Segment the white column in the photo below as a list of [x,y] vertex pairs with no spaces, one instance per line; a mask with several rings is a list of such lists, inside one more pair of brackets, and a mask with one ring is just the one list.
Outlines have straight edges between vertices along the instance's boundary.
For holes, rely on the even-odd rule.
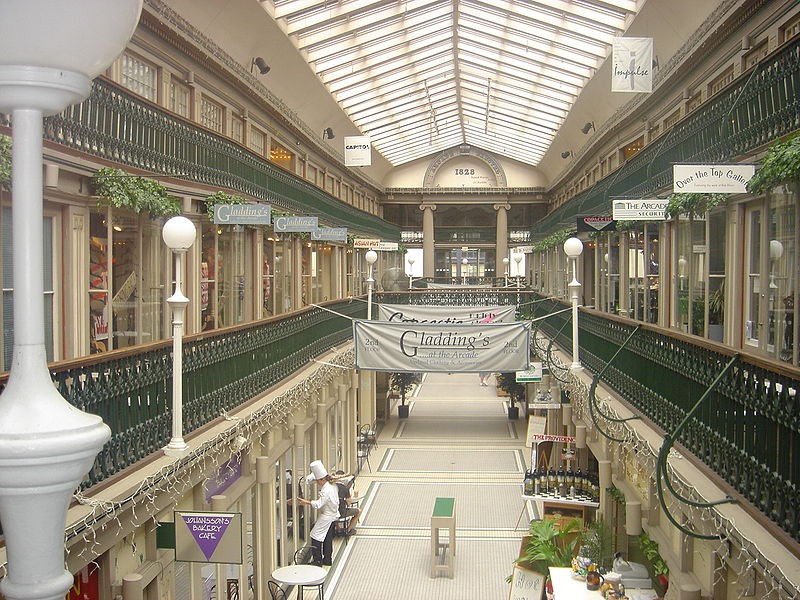
[[434,220],[433,213],[436,209],[436,204],[422,204],[419,209],[423,211],[423,277],[435,277],[435,252],[434,229]]
[[[505,204],[494,204],[493,207],[496,212],[496,270],[501,269],[503,258],[507,258],[509,253],[508,246],[508,212],[512,206]],[[498,271],[497,275],[501,275]]]

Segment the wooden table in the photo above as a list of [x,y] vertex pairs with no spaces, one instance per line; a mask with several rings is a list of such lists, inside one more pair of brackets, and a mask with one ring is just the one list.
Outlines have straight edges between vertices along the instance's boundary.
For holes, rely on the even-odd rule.
[[[431,520],[431,577],[436,577],[440,571],[452,579],[454,575],[454,558],[456,549],[455,522],[455,498],[436,498]],[[439,533],[439,528],[447,528],[449,534],[447,543],[440,542]],[[439,549],[442,549],[443,564],[439,564]]]
[[281,567],[272,572],[272,579],[280,583],[288,585],[298,586],[298,599],[303,600],[303,586],[317,586],[319,590],[319,599],[324,598],[324,582],[327,575],[327,570],[321,567],[310,565],[288,565],[290,566]]

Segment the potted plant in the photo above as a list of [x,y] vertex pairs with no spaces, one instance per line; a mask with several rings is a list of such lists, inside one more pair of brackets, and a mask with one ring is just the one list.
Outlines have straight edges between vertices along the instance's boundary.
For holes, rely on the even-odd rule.
[[583,534],[581,521],[576,518],[565,523],[558,528],[552,520],[546,519],[531,521],[529,528],[528,535],[523,538],[520,554],[514,563],[547,577],[546,588],[549,598],[553,592],[549,576],[549,567],[571,567],[577,548],[582,544]]
[[517,402],[522,401],[525,396],[525,386],[517,381],[515,372],[507,372],[501,373],[497,376],[497,386],[502,390],[507,393],[509,397],[508,416],[509,420],[515,420],[519,418],[519,409]]
[[421,373],[411,372],[395,372],[390,375],[389,380],[390,389],[399,392],[401,399],[401,403],[398,407],[398,418],[407,418],[409,414],[409,408],[405,403],[407,393],[420,381],[422,377]]
[[181,210],[180,202],[170,195],[164,185],[154,180],[126,173],[120,169],[112,168],[103,168],[91,175],[91,186],[94,194],[99,197],[99,204],[128,209],[138,213],[148,212],[151,217],[165,217],[179,214]]
[[724,292],[724,281],[723,279],[718,288],[711,292],[708,298],[708,317],[709,321],[708,332],[708,337],[713,340],[721,342],[723,340],[724,308],[725,301]]
[[610,571],[614,557],[614,533],[612,529],[606,522],[601,519],[597,519],[589,524],[582,536],[581,551],[581,555],[591,559],[598,567]]
[[669,574],[669,567],[660,554],[658,547],[658,543],[651,539],[645,530],[639,536],[639,545],[642,553],[649,563],[652,572],[661,588],[661,592],[660,596],[662,597],[666,594],[669,584],[668,576]]

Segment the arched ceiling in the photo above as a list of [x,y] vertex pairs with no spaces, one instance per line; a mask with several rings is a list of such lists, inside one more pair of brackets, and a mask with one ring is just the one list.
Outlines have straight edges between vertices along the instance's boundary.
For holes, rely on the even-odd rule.
[[373,147],[395,166],[466,143],[534,166],[538,164],[582,89],[610,53],[613,38],[623,34],[646,0],[263,0],[261,4],[297,48],[332,95],[364,135],[370,135]]

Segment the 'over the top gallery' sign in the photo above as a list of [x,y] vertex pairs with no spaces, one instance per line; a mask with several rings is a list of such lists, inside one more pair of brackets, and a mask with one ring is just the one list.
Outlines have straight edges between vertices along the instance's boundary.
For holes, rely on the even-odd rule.
[[755,172],[755,165],[673,165],[673,191],[677,193],[747,193],[746,184],[753,176]]

